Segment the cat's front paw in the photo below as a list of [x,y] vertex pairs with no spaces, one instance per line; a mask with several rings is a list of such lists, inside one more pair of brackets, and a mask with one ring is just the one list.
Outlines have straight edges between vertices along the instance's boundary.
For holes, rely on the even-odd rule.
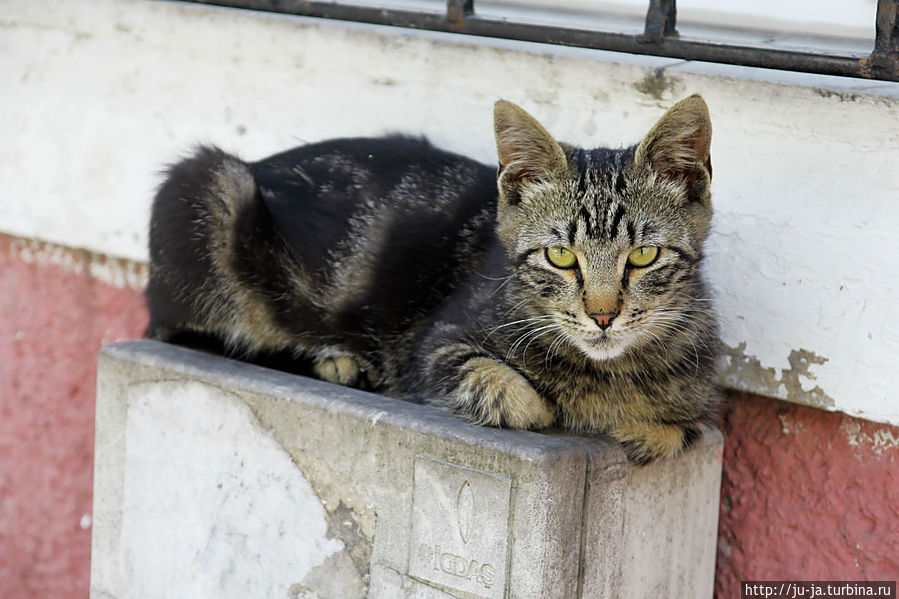
[[484,425],[525,429],[547,428],[554,422],[556,415],[554,407],[540,396],[523,376],[513,369],[493,359],[485,357],[478,357],[467,360],[462,369],[460,382],[452,394],[452,410],[473,422]]
[[609,435],[621,443],[630,461],[637,464],[646,464],[658,459],[674,457],[698,439],[703,434],[698,427],[687,425],[643,422],[639,423],[622,424],[609,431]]
[[323,356],[315,360],[313,368],[315,375],[319,378],[328,382],[354,387],[367,386],[373,386],[377,383],[378,373],[374,368],[367,365],[364,361],[350,353]]

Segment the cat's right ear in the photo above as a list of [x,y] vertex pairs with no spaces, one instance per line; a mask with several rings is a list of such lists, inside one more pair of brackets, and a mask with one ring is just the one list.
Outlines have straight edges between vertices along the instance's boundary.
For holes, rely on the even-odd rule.
[[702,196],[711,180],[712,172],[710,156],[711,135],[712,129],[708,107],[700,95],[693,95],[677,103],[665,113],[637,147],[635,153],[635,163],[649,167],[664,179],[672,179],[681,181],[697,195]]
[[498,182],[502,197],[511,204],[519,202],[521,189],[531,183],[555,178],[567,171],[567,159],[561,146],[532,116],[515,104],[501,99],[494,106],[494,125],[499,165]]

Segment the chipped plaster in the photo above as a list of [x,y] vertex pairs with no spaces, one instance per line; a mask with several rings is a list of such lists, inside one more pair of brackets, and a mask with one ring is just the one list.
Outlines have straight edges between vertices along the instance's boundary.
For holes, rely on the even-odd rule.
[[124,289],[141,290],[146,284],[148,274],[146,263],[99,255],[89,251],[72,249],[41,241],[5,236],[0,232],[0,237],[4,237],[9,246],[11,254],[28,264],[36,264],[57,266],[72,274],[79,275],[87,275],[102,282]]
[[666,76],[665,71],[665,67],[661,67],[646,73],[642,79],[634,84],[634,88],[640,93],[650,97],[657,101],[662,101],[666,95],[671,95],[684,90],[684,86],[678,78]]
[[860,422],[856,420],[845,419],[840,425],[841,430],[845,433],[851,447],[866,449],[879,456],[885,453],[894,452],[899,448],[899,436],[895,428],[886,426],[868,427],[863,428]]
[[815,384],[816,376],[811,370],[812,366],[825,364],[828,359],[805,349],[792,350],[787,359],[790,368],[764,367],[757,357],[745,353],[746,343],[741,343],[736,347],[725,346],[724,354],[719,372],[719,381],[723,386],[735,389],[751,391],[758,394],[818,408],[833,409],[836,405],[835,400],[824,392],[819,385]]

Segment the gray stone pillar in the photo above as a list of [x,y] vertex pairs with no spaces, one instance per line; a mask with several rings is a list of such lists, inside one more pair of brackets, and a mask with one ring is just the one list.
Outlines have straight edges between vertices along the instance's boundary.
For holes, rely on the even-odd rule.
[[697,444],[679,458],[642,467],[628,466],[620,446],[607,438],[503,430],[473,426],[429,406],[404,402],[151,341],[134,341],[107,346],[101,352],[98,378],[91,595],[94,599],[159,598],[427,599],[472,598],[712,597],[722,443],[720,432],[710,429]]

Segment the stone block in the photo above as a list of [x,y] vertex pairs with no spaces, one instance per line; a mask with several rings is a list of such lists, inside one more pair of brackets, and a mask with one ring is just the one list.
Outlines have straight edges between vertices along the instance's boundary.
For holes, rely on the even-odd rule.
[[676,459],[638,468],[627,464],[620,446],[607,438],[496,429],[471,425],[429,406],[405,402],[152,341],[134,341],[104,347],[99,361],[91,586],[92,598],[283,597],[294,599],[481,599],[665,596],[712,597],[722,443],[720,432],[709,430],[697,445]]

